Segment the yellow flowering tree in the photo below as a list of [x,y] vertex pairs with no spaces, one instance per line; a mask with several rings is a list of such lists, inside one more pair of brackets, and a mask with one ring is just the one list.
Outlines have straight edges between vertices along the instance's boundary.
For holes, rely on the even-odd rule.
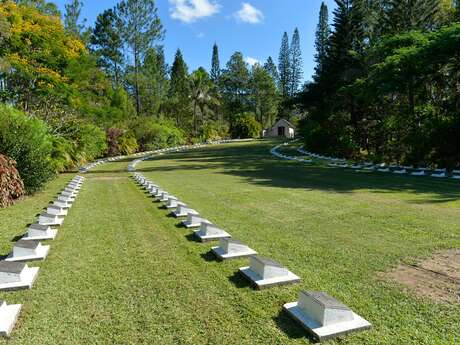
[[0,37],[0,77],[3,82],[2,99],[14,103],[16,107],[31,112],[38,110],[55,111],[54,105],[66,99],[72,90],[65,72],[70,63],[87,54],[84,44],[78,39],[65,33],[62,23],[59,17],[43,13],[31,6],[19,5],[11,1],[0,3],[0,26],[2,33]]

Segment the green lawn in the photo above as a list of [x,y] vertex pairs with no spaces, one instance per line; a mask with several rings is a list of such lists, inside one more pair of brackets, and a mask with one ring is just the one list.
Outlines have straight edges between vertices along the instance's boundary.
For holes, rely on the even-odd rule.
[[[208,252],[212,244],[197,243],[184,228],[135,184],[125,171],[129,161],[104,164],[86,175],[87,179],[56,240],[51,242],[51,251],[47,261],[31,264],[42,267],[33,290],[0,294],[9,303],[23,303],[23,311],[9,344],[216,344],[304,344],[309,342],[303,331],[281,312],[282,304],[296,300],[299,289],[324,290],[347,304],[373,324],[373,330],[347,336],[330,344],[458,344],[460,340],[460,305],[439,304],[412,296],[398,285],[383,281],[378,273],[441,249],[460,248],[460,182],[351,171],[284,161],[271,157],[268,151],[276,143],[264,141],[208,147],[194,151],[157,156],[138,165],[138,170],[197,210],[204,216],[264,255],[276,259],[302,278],[301,284],[255,291],[236,273],[239,267],[248,264],[246,260],[216,262]],[[3,254],[7,254],[13,245],[12,241],[73,175],[56,178],[43,192],[0,212],[1,246]]]

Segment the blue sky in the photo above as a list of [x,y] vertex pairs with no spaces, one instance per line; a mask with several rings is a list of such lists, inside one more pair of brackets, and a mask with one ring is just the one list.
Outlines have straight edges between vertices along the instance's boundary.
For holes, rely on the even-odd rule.
[[[209,69],[210,65],[212,44],[216,41],[219,47],[222,68],[234,51],[241,51],[248,62],[259,61],[263,62],[271,55],[277,64],[279,48],[283,32],[287,31],[290,37],[295,27],[300,29],[304,68],[304,77],[307,81],[314,71],[314,47],[315,33],[319,11],[322,0],[165,0],[157,0],[156,2],[163,25],[166,30],[166,35],[163,43],[168,63],[171,64],[177,47],[181,49],[190,71],[201,66]],[[116,5],[117,0],[82,0],[84,5],[82,17],[87,19],[87,25],[93,25],[95,19],[99,13]],[[325,0],[330,12],[330,18],[334,7],[334,0]],[[64,13],[64,5],[69,0],[54,0]]]

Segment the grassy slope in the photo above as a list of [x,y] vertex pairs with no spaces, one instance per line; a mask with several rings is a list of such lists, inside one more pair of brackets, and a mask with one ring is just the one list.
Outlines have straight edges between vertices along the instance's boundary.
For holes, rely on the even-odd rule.
[[[208,253],[211,245],[193,242],[189,231],[176,226],[177,220],[172,218],[137,187],[124,171],[128,162],[106,164],[87,176],[85,186],[52,247],[49,259],[39,265],[41,270],[36,286],[30,291],[1,293],[0,298],[24,304],[24,310],[10,344],[287,344],[305,343],[304,333],[280,312],[283,302],[294,301],[300,288],[326,291],[342,300],[374,324],[373,331],[348,336],[337,344],[455,344],[460,337],[460,312],[458,306],[439,305],[412,298],[396,286],[378,280],[377,272],[386,270],[404,260],[426,255],[438,249],[460,247],[460,190],[458,182],[353,172],[281,161],[267,155],[271,142],[232,145],[159,157],[139,165],[140,170],[199,211],[206,217],[265,255],[278,260],[304,279],[301,284],[255,292],[234,272],[247,261],[215,262]],[[50,185],[45,192],[0,212],[1,247],[5,255],[12,246],[11,239],[22,232],[24,227],[69,177],[61,177]]]

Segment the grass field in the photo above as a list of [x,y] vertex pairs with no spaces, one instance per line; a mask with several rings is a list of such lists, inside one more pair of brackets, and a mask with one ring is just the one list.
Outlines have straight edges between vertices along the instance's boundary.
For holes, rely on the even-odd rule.
[[[138,170],[197,210],[205,217],[248,244],[262,255],[276,259],[302,278],[301,284],[254,292],[236,272],[247,260],[216,262],[208,252],[212,244],[197,243],[183,227],[134,183],[125,170],[129,161],[104,164],[88,174],[83,189],[51,248],[47,261],[31,264],[42,267],[37,282],[32,290],[0,294],[9,303],[23,303],[23,311],[9,344],[216,344],[305,344],[309,341],[302,330],[281,312],[282,304],[296,300],[300,289],[323,290],[341,300],[373,324],[371,331],[351,335],[329,343],[334,344],[460,344],[460,309],[458,304],[439,303],[416,297],[395,283],[383,280],[379,273],[429,255],[438,250],[460,247],[460,182],[360,172],[282,161],[269,155],[268,150],[276,143],[264,141],[210,147],[195,151],[157,156],[138,165]],[[63,175],[51,183],[45,191],[0,212],[1,248],[4,255],[13,247],[13,238],[23,232],[25,227],[72,175]]]

